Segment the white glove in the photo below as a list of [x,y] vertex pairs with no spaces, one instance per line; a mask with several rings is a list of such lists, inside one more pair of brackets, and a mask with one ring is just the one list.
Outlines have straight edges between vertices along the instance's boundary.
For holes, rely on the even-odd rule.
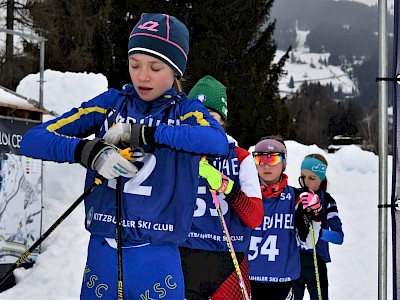
[[125,147],[129,145],[130,144],[131,134],[131,124],[117,122],[119,123],[114,124],[105,134],[103,138],[105,141],[111,144],[117,145],[121,145]]
[[120,155],[115,149],[111,148],[107,148],[102,151],[93,164],[93,168],[98,171],[98,173],[107,179],[113,179],[117,177],[121,176],[129,178],[133,177],[138,171],[137,167],[129,161]]

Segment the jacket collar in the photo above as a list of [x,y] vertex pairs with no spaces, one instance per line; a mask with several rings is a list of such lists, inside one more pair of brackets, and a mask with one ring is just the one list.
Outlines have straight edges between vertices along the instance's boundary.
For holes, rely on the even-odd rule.
[[286,174],[282,173],[281,180],[277,183],[271,185],[267,185],[261,182],[260,183],[262,194],[263,198],[274,198],[280,195],[280,194],[287,185],[288,183],[288,177]]

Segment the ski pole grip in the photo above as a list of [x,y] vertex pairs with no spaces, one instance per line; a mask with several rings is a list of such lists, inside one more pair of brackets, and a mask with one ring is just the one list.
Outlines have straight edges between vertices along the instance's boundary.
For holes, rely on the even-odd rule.
[[139,147],[133,149],[129,147],[119,151],[119,154],[126,159],[132,162],[137,158],[144,157],[145,153],[143,149]]
[[130,161],[133,161],[133,154],[132,149],[128,147],[129,148],[126,148],[120,151],[119,154],[126,159]]

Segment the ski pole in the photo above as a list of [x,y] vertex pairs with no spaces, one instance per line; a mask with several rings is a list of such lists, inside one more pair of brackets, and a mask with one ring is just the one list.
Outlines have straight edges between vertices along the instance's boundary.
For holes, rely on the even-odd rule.
[[[122,206],[121,183],[121,179],[119,176],[116,180],[116,236],[118,268],[118,300],[124,300],[123,289],[123,266],[122,261],[123,263],[122,256]],[[136,159],[144,156],[145,154],[143,149],[139,147],[133,148],[133,149],[128,147],[118,153],[128,160],[132,162]]]
[[240,268],[237,258],[227,226],[221,209],[220,203],[216,194],[216,191],[210,189],[215,207],[217,211],[220,222],[221,222],[222,228],[226,241],[235,269],[236,273],[238,277],[239,284],[242,292],[243,298],[246,300],[250,300],[250,299]]
[[322,295],[320,283],[319,274],[318,264],[317,257],[316,249],[315,236],[312,222],[311,220],[310,225],[311,237],[313,249],[313,258],[315,270],[316,280],[317,284],[318,298],[320,300],[322,300]]
[[[311,238],[313,250],[313,259],[315,272],[316,278],[317,287],[318,299],[322,300],[322,294],[319,276],[319,272],[318,265],[316,249],[315,237],[313,225],[312,220],[309,222],[309,226],[311,233]],[[307,193],[309,189],[305,183],[305,181],[304,176],[300,176],[299,179],[300,186],[302,186]]]
[[98,176],[94,181],[83,193],[80,197],[76,199],[74,203],[61,215],[45,233],[41,235],[39,239],[24,253],[17,260],[11,267],[0,279],[0,285],[10,276],[13,271],[23,263],[32,252],[63,222],[67,216],[71,214],[74,209],[90,194],[94,188],[103,183],[105,179],[101,176]]
[[[123,289],[123,279],[122,240],[122,206],[121,183],[121,179],[119,176],[116,180],[116,233],[117,255],[118,281],[117,279],[117,296],[118,300],[124,300]],[[145,153],[143,149],[139,146],[129,147],[121,150],[116,146],[119,151],[119,154],[125,158],[133,163],[136,158],[144,157]],[[114,118],[112,127],[116,125]]]
[[123,300],[124,296],[123,295],[123,280],[122,257],[122,220],[121,216],[122,212],[121,205],[122,205],[121,192],[121,178],[119,177],[117,178],[116,189],[116,220],[117,218],[116,235],[117,252],[118,260],[118,300]]

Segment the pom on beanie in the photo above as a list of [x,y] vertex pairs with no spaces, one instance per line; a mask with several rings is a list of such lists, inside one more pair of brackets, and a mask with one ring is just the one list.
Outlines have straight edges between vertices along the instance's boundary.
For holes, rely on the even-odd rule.
[[179,80],[182,76],[186,68],[187,58],[189,50],[189,33],[186,26],[179,20],[175,17],[164,14],[155,14],[143,13],[140,20],[133,29],[130,35],[128,45],[128,56],[138,53],[149,55],[161,60],[170,66],[177,74]]
[[207,75],[199,80],[193,87],[189,93],[187,98],[191,99],[196,98],[204,103],[205,107],[206,107],[220,114],[224,122],[227,118],[227,111],[228,113],[227,104],[227,98],[226,87],[220,82],[211,76]]

